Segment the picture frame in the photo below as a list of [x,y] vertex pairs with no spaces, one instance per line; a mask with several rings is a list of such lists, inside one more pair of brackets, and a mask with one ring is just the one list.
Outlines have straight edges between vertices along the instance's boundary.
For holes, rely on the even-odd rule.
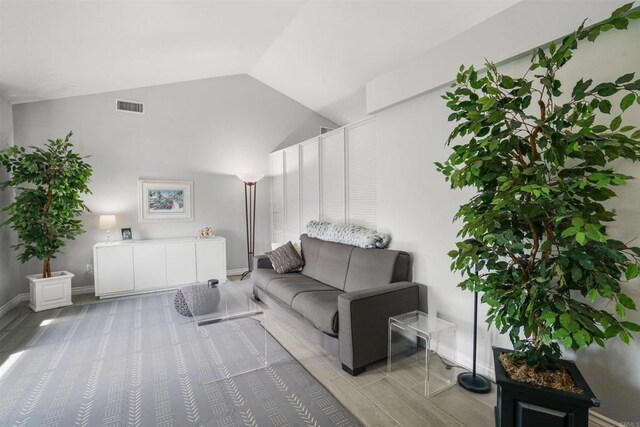
[[123,241],[128,240],[132,240],[132,232],[131,228],[121,228],[121,233],[122,239]]
[[140,179],[138,182],[138,222],[194,221],[194,210],[193,181],[167,180],[152,180]]

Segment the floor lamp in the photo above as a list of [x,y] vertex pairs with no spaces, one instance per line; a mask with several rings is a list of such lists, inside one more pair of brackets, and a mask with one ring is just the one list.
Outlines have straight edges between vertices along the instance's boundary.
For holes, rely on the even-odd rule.
[[[491,389],[491,382],[486,378],[476,373],[477,345],[477,336],[478,298],[478,292],[474,291],[474,301],[473,346],[473,361],[472,372],[468,372],[460,373],[457,378],[457,381],[460,386],[469,391],[475,393],[488,393]],[[474,239],[469,239],[464,241],[464,243],[473,245],[481,248],[482,243]],[[476,269],[476,276],[478,272]]]
[[245,278],[252,271],[255,246],[255,223],[256,201],[256,190],[257,182],[265,176],[260,174],[241,173],[236,176],[244,182],[245,202],[246,235],[247,243],[247,250],[248,270],[242,274],[241,280]]

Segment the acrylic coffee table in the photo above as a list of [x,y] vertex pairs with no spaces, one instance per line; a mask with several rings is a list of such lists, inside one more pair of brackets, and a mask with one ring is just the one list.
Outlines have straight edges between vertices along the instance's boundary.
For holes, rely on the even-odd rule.
[[208,383],[236,376],[267,367],[270,361],[268,345],[270,341],[267,336],[266,321],[262,308],[239,289],[235,282],[225,281],[216,285],[210,285],[205,282],[182,286],[180,290],[192,316],[192,320],[197,329],[197,334],[210,369],[202,383]]

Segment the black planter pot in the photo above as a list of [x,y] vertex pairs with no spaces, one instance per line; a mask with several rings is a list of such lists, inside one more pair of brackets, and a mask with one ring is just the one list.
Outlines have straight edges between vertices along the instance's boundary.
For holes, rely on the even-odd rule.
[[600,401],[596,398],[573,361],[562,361],[578,387],[584,390],[583,394],[570,393],[544,387],[540,387],[512,380],[507,375],[498,357],[503,353],[511,353],[512,350],[494,347],[493,351],[497,388],[497,404],[495,408],[496,427],[588,427],[588,412],[590,407],[600,407]]

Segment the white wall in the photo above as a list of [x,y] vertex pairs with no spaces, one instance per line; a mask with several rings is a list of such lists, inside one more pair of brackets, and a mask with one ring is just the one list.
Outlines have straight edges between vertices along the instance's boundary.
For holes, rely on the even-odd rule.
[[[461,223],[452,223],[452,219],[459,206],[473,195],[472,191],[453,191],[432,164],[447,158],[452,151],[444,145],[452,125],[447,122],[448,111],[441,97],[444,90],[437,90],[428,94],[403,103],[377,114],[378,142],[378,229],[393,233],[392,247],[411,251],[414,256],[414,281],[426,284],[429,290],[428,310],[456,323],[459,362],[469,367],[471,360],[473,298],[471,293],[460,291],[456,286],[461,277],[449,271],[450,260],[446,253],[453,248]],[[592,348],[579,352],[576,357],[578,365],[602,403],[600,413],[622,422],[640,420],[638,401],[640,394],[640,334],[634,334],[636,339],[629,347],[617,340],[610,341],[606,350]],[[593,77],[597,80],[612,80],[629,71],[639,71],[640,55],[640,22],[635,21],[629,31],[606,33],[594,44],[583,44],[573,61],[560,76],[567,82],[564,89],[569,91],[580,77]],[[640,179],[617,191],[620,197],[612,203],[619,215],[617,221],[608,228],[612,236],[625,240],[640,236]],[[478,354],[481,372],[492,366],[491,346],[508,344],[508,339],[488,330],[481,319]],[[615,166],[623,172],[640,178],[640,166],[629,162],[617,162]],[[640,304],[640,281],[625,285],[626,292]],[[526,69],[528,57],[506,65],[510,71]],[[625,116],[640,125],[640,110],[637,106]],[[630,321],[640,322],[640,314],[635,312],[628,316]],[[480,315],[482,320],[487,307],[482,307]],[[423,294],[421,303],[426,306]]]
[[[67,269],[75,273],[74,286],[92,285],[93,277],[84,270],[92,257],[91,246],[104,238],[104,232],[97,230],[97,214],[114,212],[118,217],[118,227],[131,227],[135,239],[146,239],[196,235],[200,228],[209,225],[227,239],[227,269],[246,268],[246,253],[243,184],[234,174],[244,171],[264,173],[268,172],[267,155],[275,147],[287,141],[300,141],[317,134],[320,126],[335,126],[331,122],[249,76],[239,75],[70,98],[15,105],[13,109],[16,145],[40,145],[49,138],[63,137],[71,129],[75,135],[72,141],[81,154],[91,156],[87,161],[95,168],[90,187],[94,194],[86,197],[86,203],[94,214],[83,217],[87,232],[66,246],[63,254],[53,261],[53,269]],[[139,178],[194,180],[195,220],[191,222],[137,223],[137,182]],[[257,186],[257,212],[256,253],[269,250],[269,179],[264,179]],[[115,111],[115,98],[145,102],[145,115]],[[21,275],[40,270],[34,261],[23,266]],[[119,229],[113,233],[119,238]]]
[[[4,227],[0,226],[0,308],[20,292],[20,283],[18,277],[18,264],[15,258],[11,245],[15,243],[15,233],[8,227]],[[0,93],[0,149],[3,149],[13,144],[13,134],[12,111],[11,106],[7,99]],[[12,201],[12,191],[8,190],[0,193],[0,211]],[[0,165],[0,182],[5,181],[8,177],[3,167]],[[0,224],[6,220],[6,213],[0,212]]]

